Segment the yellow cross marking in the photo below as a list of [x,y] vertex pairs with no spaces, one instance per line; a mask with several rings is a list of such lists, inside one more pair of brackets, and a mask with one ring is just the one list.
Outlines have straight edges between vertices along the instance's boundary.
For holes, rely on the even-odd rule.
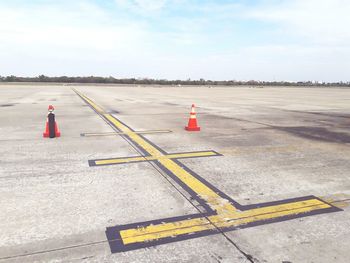
[[[212,233],[231,230],[237,227],[241,228],[252,225],[279,221],[313,214],[340,211],[340,209],[314,196],[303,197],[289,200],[284,200],[265,204],[248,206],[246,208],[228,197],[211,185],[198,175],[191,171],[174,159],[179,158],[192,157],[190,153],[169,154],[165,154],[160,150],[113,116],[103,111],[101,107],[96,104],[85,96],[77,92],[90,106],[106,120],[121,132],[127,134],[129,139],[140,149],[149,155],[142,157],[134,157],[118,159],[100,160],[95,161],[97,165],[124,163],[138,161],[156,161],[158,166],[163,169],[183,187],[185,187],[187,191],[195,193],[192,197],[205,206],[208,211],[207,213],[181,218],[171,218],[149,222],[107,228],[106,232],[112,252],[120,252],[148,246],[181,240]],[[196,156],[200,155],[211,156],[216,153],[212,151],[207,151],[194,154]]]
[[170,154],[159,156],[147,156],[133,157],[117,158],[98,160],[93,160],[89,162],[96,166],[103,165],[120,164],[138,162],[152,161],[164,159],[179,159],[186,158],[199,157],[203,157],[218,156],[218,153],[217,153],[213,151],[202,151],[202,152],[180,153],[174,154]]

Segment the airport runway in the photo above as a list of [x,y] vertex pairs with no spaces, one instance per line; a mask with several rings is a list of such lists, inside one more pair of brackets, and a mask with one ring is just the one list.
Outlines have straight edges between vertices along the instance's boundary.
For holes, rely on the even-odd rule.
[[[2,85],[0,89],[0,262],[265,262],[347,262],[350,257],[350,88],[230,87],[91,86],[75,85]],[[57,122],[62,135],[53,139],[42,138],[49,103],[54,105]],[[197,105],[197,118],[201,132],[184,131],[192,102]]]

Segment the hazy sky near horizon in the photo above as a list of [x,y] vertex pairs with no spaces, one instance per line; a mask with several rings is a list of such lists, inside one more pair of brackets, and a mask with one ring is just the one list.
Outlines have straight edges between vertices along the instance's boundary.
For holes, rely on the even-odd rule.
[[350,81],[349,73],[350,65],[350,0],[342,0],[187,0],[82,0],[72,1],[34,0],[30,1],[18,0],[0,0],[0,75],[36,76],[42,74],[53,76],[81,76],[96,75],[101,76],[180,79],[196,79],[200,78],[218,80],[279,80],[296,81],[300,80],[337,81]]

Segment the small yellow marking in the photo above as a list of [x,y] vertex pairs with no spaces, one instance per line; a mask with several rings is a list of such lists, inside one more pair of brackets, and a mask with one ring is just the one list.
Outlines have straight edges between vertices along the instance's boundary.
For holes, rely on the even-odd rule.
[[[120,130],[123,133],[127,134],[131,140],[151,156],[145,157],[136,157],[96,161],[96,164],[103,164],[120,162],[150,160],[157,160],[180,180],[190,188],[214,210],[216,214],[211,216],[184,220],[180,220],[176,222],[164,223],[142,227],[128,229],[119,231],[124,245],[129,244],[157,240],[161,238],[172,237],[180,235],[193,233],[221,228],[238,226],[258,221],[267,220],[290,215],[295,215],[331,207],[330,205],[316,198],[303,201],[292,201],[289,203],[274,205],[242,211],[237,210],[235,206],[225,199],[204,183],[188,172],[174,161],[170,158],[179,158],[192,153],[165,155],[135,132],[119,121],[111,115],[104,112],[101,107],[97,105],[85,96],[81,95],[86,101],[89,104],[107,120]],[[213,154],[213,152],[202,152],[209,155]],[[199,153],[195,153],[197,157]]]
[[167,159],[178,159],[183,158],[200,157],[204,157],[215,156],[218,154],[212,151],[204,151],[202,152],[188,153],[170,154],[156,157],[154,156],[150,156],[132,157],[120,158],[101,160],[97,160],[95,161],[95,165],[120,164],[134,162],[152,161],[156,160]]
[[[117,132],[108,132],[104,133],[85,133],[82,135],[86,137],[99,136],[107,136],[124,135],[128,135],[127,133]],[[173,131],[169,130],[151,130],[147,131],[135,131],[136,134],[151,134],[166,133],[170,133]]]
[[350,206],[350,201],[334,201],[336,202],[331,202],[332,205],[341,209],[346,208]]
[[350,206],[350,195],[344,193],[340,193],[338,194],[334,194],[330,196],[324,197],[319,197],[326,202],[331,204],[339,208],[345,208]]

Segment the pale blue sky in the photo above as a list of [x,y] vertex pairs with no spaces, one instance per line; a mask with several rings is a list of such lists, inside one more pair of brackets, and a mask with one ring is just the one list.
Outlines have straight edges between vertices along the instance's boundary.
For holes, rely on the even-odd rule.
[[203,0],[86,0],[70,1],[36,0],[32,1],[16,0],[8,1],[0,0],[0,75],[36,76],[42,74],[51,76],[68,75],[92,75],[122,77],[142,77],[176,79],[193,79],[280,80],[296,81],[301,80],[336,81],[349,81],[350,57],[350,0],[225,0],[217,1]]

